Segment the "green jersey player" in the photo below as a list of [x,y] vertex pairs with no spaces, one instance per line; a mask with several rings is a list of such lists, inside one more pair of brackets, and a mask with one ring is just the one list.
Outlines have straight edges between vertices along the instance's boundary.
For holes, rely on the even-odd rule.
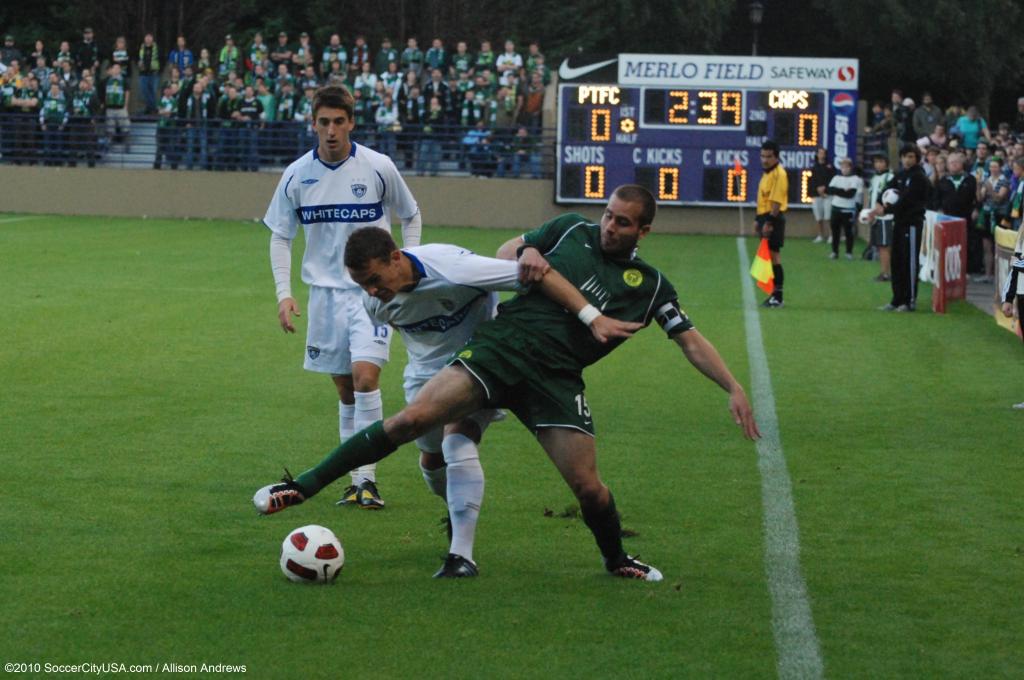
[[602,331],[611,323],[635,329],[655,321],[682,350],[688,361],[729,393],[729,412],[748,438],[760,436],[746,395],[713,346],[696,329],[678,305],[673,287],[656,269],[636,257],[636,244],[649,233],[657,205],[649,191],[633,184],[614,190],[598,226],[577,215],[565,215],[502,245],[497,256],[518,260],[521,281],[544,281],[552,268],[577,288],[585,299],[553,302],[531,291],[501,306],[496,320],[482,324],[449,366],[434,376],[403,411],[354,435],[313,468],[294,478],[258,490],[253,502],[261,513],[272,513],[301,502],[354,467],[380,459],[433,427],[459,419],[483,407],[507,407],[531,430],[579,501],[585,522],[594,535],[608,571],[618,576],[653,581],[662,580],[661,572],[623,552],[619,516],[611,493],[598,476],[592,418],[583,391],[582,369],[605,356],[624,339]]

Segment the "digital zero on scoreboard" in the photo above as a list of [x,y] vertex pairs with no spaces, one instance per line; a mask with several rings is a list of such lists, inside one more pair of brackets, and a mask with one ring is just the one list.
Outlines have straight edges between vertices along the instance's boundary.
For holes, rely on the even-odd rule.
[[615,186],[627,183],[644,184],[663,203],[686,205],[731,205],[753,203],[760,174],[759,149],[764,140],[773,139],[780,145],[782,163],[790,175],[790,205],[810,204],[809,174],[819,146],[828,149],[830,157],[853,157],[855,148],[858,60],[824,59],[622,54],[614,67],[606,57],[589,60],[598,63],[589,68],[585,57],[565,61],[560,70],[556,181],[557,203],[604,203]]

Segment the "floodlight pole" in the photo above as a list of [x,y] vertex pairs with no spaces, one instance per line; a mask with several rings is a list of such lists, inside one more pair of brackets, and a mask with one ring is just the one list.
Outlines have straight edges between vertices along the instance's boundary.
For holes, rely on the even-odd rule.
[[764,13],[764,3],[757,1],[753,1],[748,4],[749,19],[753,29],[752,36],[752,56],[757,56],[758,52],[758,38],[759,28],[762,22]]

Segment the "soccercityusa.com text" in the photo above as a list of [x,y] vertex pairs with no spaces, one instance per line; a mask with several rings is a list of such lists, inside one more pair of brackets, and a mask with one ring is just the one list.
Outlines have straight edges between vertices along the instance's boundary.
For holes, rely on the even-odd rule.
[[129,664],[118,662],[97,663],[93,662],[74,663],[6,662],[4,668],[5,673],[48,674],[103,674],[182,673],[186,674],[199,673],[247,673],[247,666],[240,664],[211,663],[185,664],[174,662],[168,662],[152,664]]

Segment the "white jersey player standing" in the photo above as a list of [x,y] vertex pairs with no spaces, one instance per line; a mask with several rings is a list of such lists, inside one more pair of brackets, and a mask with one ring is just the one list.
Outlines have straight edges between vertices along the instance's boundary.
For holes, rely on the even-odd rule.
[[[389,234],[376,229],[360,229],[352,234],[346,249],[345,264],[352,279],[362,286],[364,305],[374,323],[391,325],[401,333],[409,357],[404,373],[405,401],[412,402],[422,386],[468,342],[477,325],[493,317],[498,300],[495,291],[520,291],[517,262],[480,256],[456,245],[433,244],[399,250]],[[431,431],[415,441],[421,452],[420,464],[428,488],[447,502],[452,532],[449,553],[435,578],[472,577],[479,573],[473,558],[475,530],[485,487],[477,446],[487,425],[499,416],[496,410],[482,409],[462,420]]]
[[[390,334],[387,325],[374,325],[363,307],[360,288],[347,274],[343,262],[346,243],[352,231],[369,225],[389,232],[392,218],[401,219],[403,243],[407,248],[419,245],[422,225],[418,205],[391,159],[349,139],[354,126],[354,98],[343,86],[326,86],[316,92],[313,102],[313,119],[319,145],[289,165],[282,176],[263,221],[271,231],[270,256],[277,294],[279,323],[285,332],[295,332],[293,318],[301,313],[291,291],[291,246],[301,223],[306,241],[301,272],[303,282],[310,286],[307,338],[304,369],[331,375],[339,396],[340,435],[342,439],[383,417],[379,383],[380,368],[388,361]],[[376,487],[375,464],[352,470],[352,482],[343,495],[342,502],[368,508],[380,508],[384,505]]]

